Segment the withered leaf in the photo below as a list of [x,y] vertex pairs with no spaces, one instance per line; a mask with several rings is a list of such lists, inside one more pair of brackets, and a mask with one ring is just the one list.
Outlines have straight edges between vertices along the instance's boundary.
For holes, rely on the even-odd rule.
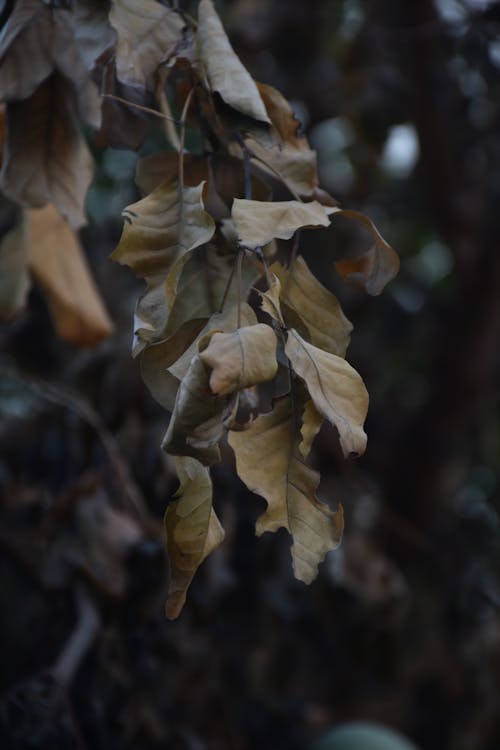
[[343,513],[341,505],[336,513],[317,499],[316,494],[320,476],[304,463],[297,448],[300,434],[294,409],[294,400],[288,395],[275,401],[272,411],[257,418],[245,432],[229,432],[229,442],[235,454],[237,473],[248,488],[264,497],[268,504],[266,512],[258,519],[256,530],[258,535],[284,527],[289,531],[292,537],[292,557],[295,576],[300,580],[309,583],[316,577],[318,566],[328,551],[335,548],[340,543],[343,529]]
[[284,327],[284,320],[282,315],[280,302],[281,288],[280,278],[272,271],[276,268],[277,264],[273,264],[273,270],[270,269],[271,285],[267,291],[263,292],[259,292],[261,299],[261,306],[262,310],[279,323],[281,327]]
[[323,421],[323,417],[317,410],[312,400],[308,400],[305,404],[302,417],[301,435],[302,439],[299,445],[299,450],[304,459],[307,459],[312,447],[313,441],[321,428]]
[[263,122],[270,123],[270,121],[256,84],[235,53],[228,39],[221,22],[210,0],[201,0],[198,10],[198,30],[197,34],[199,59],[213,91],[218,92],[224,101],[233,108],[252,118]]
[[74,232],[60,215],[54,206],[50,204],[41,209],[31,209],[26,212],[28,239],[28,262],[29,268],[35,279],[40,285],[46,298],[56,330],[62,339],[81,346],[95,346],[112,332],[113,326],[87,264],[84,253]]
[[227,415],[227,400],[213,395],[209,386],[209,373],[197,353],[192,358],[185,376],[184,376],[177,392],[174,408],[167,432],[161,447],[170,454],[180,456],[193,456],[206,466],[220,461],[219,442],[226,430],[224,420]]
[[215,395],[222,396],[272,379],[277,371],[276,351],[277,341],[275,333],[270,326],[263,324],[241,327],[232,333],[223,333],[215,332],[211,337],[207,346],[200,353],[201,360],[211,371],[209,384],[211,390]]
[[26,223],[22,221],[7,231],[0,241],[0,320],[7,320],[19,312],[24,306],[30,286],[29,277],[27,271]]
[[203,561],[224,539],[224,531],[212,506],[212,484],[208,470],[193,458],[179,457],[175,461],[180,484],[175,500],[168,505],[164,519],[167,538],[167,546],[171,572],[171,577],[166,608],[166,614],[169,619],[174,619],[180,614],[186,599],[186,593],[196,571]]
[[[350,341],[352,325],[343,312],[339,302],[335,295],[323,286],[311,272],[302,256],[298,256],[288,271],[278,263],[273,264],[270,270],[279,278],[281,300],[298,315],[306,326],[310,336],[311,343],[320,348],[344,358]],[[293,321],[289,321],[289,325],[293,325]]]
[[241,244],[250,248],[262,247],[275,238],[290,239],[298,228],[309,226],[328,226],[330,222],[328,216],[336,210],[331,207],[326,207],[315,201],[304,203],[297,201],[283,201],[269,202],[249,200],[235,199],[233,204],[232,215]]
[[182,29],[184,25],[181,15],[153,0],[112,0],[112,4],[109,19],[117,34],[116,65],[118,79],[126,84],[150,89],[154,88],[154,76],[160,64],[168,60],[175,52],[176,47],[182,37]]
[[368,394],[360,375],[342,358],[318,348],[305,340],[292,328],[288,333],[285,351],[296,373],[305,381],[307,388],[317,410],[321,414],[337,428],[341,446],[345,456],[360,455],[364,452],[366,445],[366,435],[363,429],[368,407]]
[[7,104],[7,136],[2,167],[0,174],[0,187],[8,197],[26,207],[38,208],[52,202],[75,229],[85,224],[84,199],[93,175],[93,159],[81,136],[75,112],[76,106],[76,95],[67,80],[58,74],[52,74],[28,99]]
[[335,212],[360,223],[369,231],[373,238],[374,242],[373,246],[359,257],[352,259],[347,259],[336,262],[335,266],[342,278],[364,289],[368,294],[376,296],[380,294],[384,288],[398,273],[400,262],[398,256],[391,246],[387,243],[369,217],[359,212],[347,209],[342,209]]
[[[162,184],[140,201],[125,208],[123,212],[125,221],[121,239],[111,257],[120,263],[129,266],[137,276],[151,280],[165,278],[175,270],[180,272],[181,268],[174,269],[179,260],[184,259],[189,251],[209,241],[214,233],[215,225],[209,214],[205,211],[202,196],[204,183],[181,190],[176,182]],[[173,274],[170,280],[171,292],[174,292],[178,274]]]

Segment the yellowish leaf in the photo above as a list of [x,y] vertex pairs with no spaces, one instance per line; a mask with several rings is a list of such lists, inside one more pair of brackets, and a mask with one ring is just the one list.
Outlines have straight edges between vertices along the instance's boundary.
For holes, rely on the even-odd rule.
[[184,188],[181,192],[176,183],[164,183],[143,199],[125,208],[123,214],[125,221],[120,242],[112,254],[112,258],[120,263],[131,267],[137,276],[148,279],[166,278],[177,262],[191,250],[209,241],[215,230],[215,225],[210,215],[205,212],[202,197],[204,182],[195,187]]
[[175,619],[180,613],[185,603],[187,590],[198,568],[204,560],[224,540],[224,531],[212,506],[212,484],[208,470],[192,457],[178,457],[175,462],[180,484],[175,500],[168,505],[164,518],[171,575],[166,610],[168,619]]
[[277,371],[276,351],[277,341],[275,333],[270,326],[263,324],[241,327],[232,333],[220,333],[216,332],[212,335],[208,344],[200,353],[201,360],[211,371],[209,384],[212,393],[221,396],[270,380],[274,377]]
[[336,262],[335,267],[343,279],[363,288],[370,295],[379,295],[387,284],[395,277],[399,269],[400,262],[398,256],[391,246],[387,243],[369,217],[359,212],[342,208],[335,213],[353,219],[364,226],[372,235],[374,242],[373,246],[359,257],[352,259],[346,259]]
[[343,514],[341,505],[336,513],[317,499],[316,494],[320,476],[303,462],[298,450],[299,432],[293,399],[289,396],[275,400],[272,412],[258,417],[245,432],[229,432],[229,442],[235,454],[237,472],[248,488],[264,497],[268,504],[266,512],[258,519],[256,531],[259,536],[266,531],[275,531],[284,526],[292,536],[292,557],[295,576],[308,584],[316,577],[318,565],[329,551],[340,544],[343,528]]
[[235,53],[228,39],[221,22],[210,0],[201,0],[198,10],[198,50],[200,62],[205,72],[212,90],[219,93],[223,100],[229,105],[240,112],[259,121],[270,123],[267,113],[256,84]]
[[[212,332],[217,331],[225,333],[235,332],[238,324],[238,306],[235,304],[224,309],[223,313],[216,313],[212,315],[198,336],[180,358],[172,365],[168,369],[170,373],[180,380],[184,378],[187,372],[193,357],[198,354],[200,342],[206,338]],[[240,322],[242,326],[255,325],[257,321],[255,313],[247,303],[242,303],[240,309]]]
[[[284,325],[284,320],[282,315],[280,303],[281,285],[279,277],[274,273],[271,272],[271,285],[266,292],[259,292],[261,299],[261,309],[268,314],[271,318],[275,320],[283,327]],[[276,264],[272,267],[275,268]]]
[[304,459],[307,459],[311,449],[312,444],[322,425],[323,421],[323,417],[317,410],[312,400],[308,400],[305,404],[302,417],[302,422],[301,431],[302,439],[299,445],[299,449]]
[[345,456],[360,455],[364,452],[366,445],[366,435],[363,429],[368,407],[368,394],[360,376],[344,359],[318,348],[305,340],[292,328],[288,334],[285,351],[295,371],[305,382],[316,409],[337,428],[341,446]]
[[58,334],[62,339],[81,346],[95,346],[112,332],[113,326],[98,290],[94,282],[82,249],[75,233],[60,215],[54,206],[48,205],[41,209],[31,209],[26,212],[28,232],[28,263],[30,271],[43,290]]
[[339,302],[335,295],[323,286],[311,272],[302,256],[298,256],[290,268],[286,271],[279,263],[273,264],[270,270],[281,280],[281,300],[298,315],[305,324],[310,335],[311,342],[316,346],[344,358],[350,341],[352,325],[343,312]]
[[235,199],[233,204],[232,215],[241,244],[249,248],[261,247],[269,243],[273,238],[290,239],[298,228],[305,227],[329,226],[330,222],[328,216],[337,209],[321,205],[316,200],[305,204],[298,201],[283,201],[269,202],[249,200]]

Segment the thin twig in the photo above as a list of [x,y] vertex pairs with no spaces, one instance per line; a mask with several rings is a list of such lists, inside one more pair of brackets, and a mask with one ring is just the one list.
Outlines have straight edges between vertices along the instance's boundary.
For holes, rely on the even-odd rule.
[[243,255],[243,251],[240,247],[238,254],[236,263],[237,281],[237,328],[239,329],[241,326],[241,317],[242,295],[242,271]]
[[176,124],[180,124],[180,122],[171,116],[157,110],[141,105],[135,103],[116,95],[108,93],[104,93],[100,96],[112,99],[132,108],[138,109],[147,113],[163,119],[168,120]]
[[83,584],[78,584],[75,596],[77,611],[77,622],[75,628],[60,653],[52,670],[53,675],[60,686],[69,687],[83,659],[94,641],[100,626],[100,619],[98,611],[88,592]]
[[165,89],[168,72],[166,68],[161,67],[158,72],[158,82],[156,90],[156,96],[162,113],[165,117],[164,129],[167,139],[176,151],[180,151],[181,149],[179,137],[174,125],[175,121],[172,115],[167,95]]
[[180,126],[179,160],[178,182],[180,191],[182,192],[184,185],[184,157],[185,135],[187,114],[190,103],[194,92],[194,88],[192,88],[186,98],[181,115]]

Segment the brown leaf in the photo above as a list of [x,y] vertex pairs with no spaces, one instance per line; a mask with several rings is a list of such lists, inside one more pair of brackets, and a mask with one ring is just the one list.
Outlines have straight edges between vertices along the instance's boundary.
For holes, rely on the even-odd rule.
[[[339,302],[335,295],[322,285],[311,272],[302,256],[298,256],[288,271],[278,263],[273,264],[270,270],[280,279],[280,297],[283,304],[294,312],[306,326],[312,344],[333,354],[344,358],[349,345],[352,325],[343,312]],[[291,320],[287,320],[288,327],[292,327],[295,323]]]
[[364,452],[366,445],[366,433],[362,430],[368,407],[368,394],[360,376],[344,359],[323,350],[305,341],[295,330],[291,329],[288,334],[285,351],[295,371],[305,382],[310,395],[318,412],[331,422],[338,430],[341,446],[345,456],[360,455]]
[[180,14],[152,0],[112,0],[112,4],[109,19],[117,34],[118,40],[116,50],[116,66],[118,79],[126,84],[150,89],[154,89],[154,76],[160,64],[166,61],[175,53],[176,47],[181,40],[184,23]]
[[341,260],[335,263],[336,269],[343,279],[363,288],[370,295],[379,295],[387,284],[395,277],[399,269],[400,262],[398,256],[391,246],[385,241],[369,217],[356,211],[345,209],[341,209],[335,213],[350,218],[360,223],[369,231],[374,240],[374,245],[366,252],[357,258]]
[[207,346],[200,353],[200,358],[207,368],[212,370],[209,383],[212,393],[219,396],[224,396],[241,389],[271,380],[277,372],[276,350],[277,342],[276,335],[270,326],[263,324],[241,327],[232,333],[223,333],[215,332],[211,337]]
[[75,112],[76,100],[72,87],[64,78],[54,73],[27,100],[7,104],[7,137],[0,179],[0,187],[8,197],[28,208],[38,208],[52,202],[75,229],[83,225],[85,221],[83,206],[86,193],[93,176],[93,159],[81,135]]
[[300,436],[294,406],[297,402],[289,395],[275,401],[272,412],[258,417],[245,432],[229,432],[229,442],[235,454],[237,472],[248,488],[264,497],[268,504],[266,512],[258,519],[256,530],[258,535],[284,527],[292,534],[292,558],[295,577],[309,584],[316,577],[318,565],[329,551],[340,544],[343,528],[343,513],[341,505],[336,513],[317,499],[316,494],[320,476],[303,462],[298,450]]
[[[197,186],[185,188],[181,192],[177,183],[163,183],[150,194],[138,202],[126,207],[123,212],[125,222],[120,242],[111,257],[120,263],[129,266],[137,276],[151,280],[166,278],[175,268],[177,263],[190,251],[210,240],[215,230],[215,225],[210,215],[205,212],[202,197],[204,182]],[[169,284],[174,287],[177,280],[173,275]]]
[[75,234],[51,204],[44,208],[27,210],[28,240],[28,262],[30,270],[44,292],[58,335],[63,339],[79,346],[95,346],[112,332],[113,326],[100,295],[94,283],[83,252]]
[[265,202],[261,201],[234,199],[232,214],[240,243],[249,248],[261,247],[269,243],[273,238],[290,239],[298,228],[302,227],[329,226],[328,216],[337,209],[326,207],[315,201],[304,203],[296,201]]
[[312,400],[308,400],[305,404],[302,417],[301,435],[302,439],[299,445],[299,450],[304,459],[307,459],[312,447],[313,442],[323,423],[323,417],[317,410]]
[[257,86],[235,53],[230,43],[214,8],[211,0],[201,0],[198,10],[198,47],[200,63],[206,74],[212,91],[218,92],[224,101],[233,108],[252,118],[263,122],[270,123],[270,121],[258,90]]
[[166,609],[168,619],[174,619],[180,614],[186,599],[186,593],[196,571],[203,561],[224,540],[224,531],[212,507],[212,484],[208,470],[193,458],[180,457],[175,460],[180,483],[180,487],[176,494],[177,499],[168,505],[164,519],[167,538],[167,545],[171,571],[171,577]]

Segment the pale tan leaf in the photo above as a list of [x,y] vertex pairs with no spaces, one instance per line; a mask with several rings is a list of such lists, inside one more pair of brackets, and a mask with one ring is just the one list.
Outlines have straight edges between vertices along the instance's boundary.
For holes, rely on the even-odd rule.
[[354,259],[347,259],[336,262],[335,266],[340,275],[347,281],[361,287],[370,295],[379,295],[387,284],[395,277],[398,272],[400,263],[398,256],[391,246],[385,241],[369,217],[357,211],[342,209],[335,213],[353,219],[364,226],[372,235],[374,242],[373,246],[366,252]]
[[331,207],[325,207],[315,201],[304,203],[297,201],[266,202],[249,200],[235,199],[233,204],[232,215],[241,244],[249,248],[261,247],[269,243],[273,238],[290,239],[298,228],[304,227],[327,226],[331,223],[327,217],[336,210]]
[[313,442],[321,427],[323,422],[323,417],[317,410],[312,400],[308,400],[305,404],[302,417],[301,435],[302,439],[299,445],[299,449],[304,459],[307,459],[311,449]]
[[26,226],[24,220],[9,230],[1,239],[0,244],[0,320],[6,320],[14,316],[24,307],[30,284],[27,268]]
[[[164,183],[140,201],[125,208],[123,214],[125,221],[120,243],[113,252],[111,257],[119,263],[130,266],[137,276],[150,280],[166,278],[174,270],[178,261],[185,258],[186,254],[193,249],[209,241],[214,233],[215,225],[209,214],[205,211],[202,197],[204,182],[196,187],[184,188],[181,192],[177,183]],[[177,276],[171,278],[172,287],[176,288]]]
[[294,407],[294,400],[289,396],[275,400],[272,412],[258,417],[245,432],[229,432],[229,442],[235,454],[237,472],[249,489],[263,496],[269,505],[266,511],[258,520],[256,530],[258,535],[284,527],[292,534],[292,558],[295,577],[309,584],[316,577],[318,565],[329,551],[340,544],[343,528],[343,514],[341,505],[336,513],[315,497],[320,476],[304,463],[299,453],[297,444],[300,437]]
[[204,560],[224,539],[224,531],[212,507],[212,484],[208,470],[193,458],[177,457],[176,467],[180,483],[180,487],[176,495],[177,499],[168,504],[164,519],[171,576],[166,607],[166,614],[169,619],[175,619],[180,613],[185,603],[187,590],[198,568]]
[[81,135],[75,112],[76,101],[73,89],[66,79],[55,73],[41,84],[32,96],[24,101],[7,104],[7,137],[0,179],[0,187],[8,197],[28,208],[38,208],[52,202],[75,229],[85,224],[84,199],[93,175],[93,159]]
[[81,346],[95,346],[112,332],[113,326],[87,264],[84,253],[74,232],[51,204],[41,209],[31,209],[26,212],[28,232],[28,262],[30,270],[44,292],[57,332],[62,339]]
[[208,371],[197,353],[192,358],[186,374],[183,378],[177,393],[174,408],[167,432],[162,443],[162,448],[171,455],[190,456],[196,458],[205,465],[209,465],[220,460],[219,442],[226,430],[224,422],[227,410],[227,400],[213,395],[210,390]]
[[[335,295],[323,286],[311,272],[302,256],[298,256],[290,268],[286,270],[278,263],[273,264],[270,270],[281,280],[281,299],[288,307],[293,309],[306,326],[309,333],[311,342],[316,346],[344,358],[349,345],[352,325],[343,312],[339,302]],[[293,321],[289,321],[289,326],[293,325]]]
[[318,348],[305,340],[292,328],[288,334],[285,351],[291,362],[294,370],[305,382],[316,409],[337,428],[341,446],[345,456],[360,455],[364,452],[366,445],[366,435],[363,429],[368,407],[368,394],[360,375],[342,358]]
[[125,84],[139,86],[151,89],[154,87],[154,76],[160,64],[168,60],[176,52],[176,47],[181,40],[184,23],[181,15],[153,0],[113,0],[109,16],[109,21],[116,31],[118,39],[116,50],[116,66],[118,79]]
[[[280,301],[281,285],[279,277],[274,273],[270,271],[271,281],[271,285],[266,292],[259,292],[261,299],[261,309],[280,324],[281,327],[284,327],[284,322],[281,310]],[[274,269],[277,266],[273,266]]]
[[[211,316],[209,320],[195,340],[180,358],[173,365],[169,367],[169,372],[180,380],[184,378],[187,372],[193,357],[198,354],[200,342],[209,334],[214,331],[229,333],[237,329],[238,321],[238,306],[236,305],[226,307],[222,313],[216,313]],[[242,326],[253,325],[257,323],[255,312],[247,303],[242,303],[240,311],[240,322]]]
[[211,390],[215,395],[222,396],[272,379],[277,371],[276,351],[277,343],[276,335],[270,326],[263,324],[241,327],[232,333],[214,333],[211,337],[207,346],[200,353],[200,359],[211,372],[209,384]]
[[219,93],[222,98],[228,105],[250,117],[263,122],[270,123],[265,107],[258,90],[257,86],[235,53],[230,43],[214,8],[211,0],[201,0],[198,10],[198,50],[200,62],[206,74],[212,90]]

